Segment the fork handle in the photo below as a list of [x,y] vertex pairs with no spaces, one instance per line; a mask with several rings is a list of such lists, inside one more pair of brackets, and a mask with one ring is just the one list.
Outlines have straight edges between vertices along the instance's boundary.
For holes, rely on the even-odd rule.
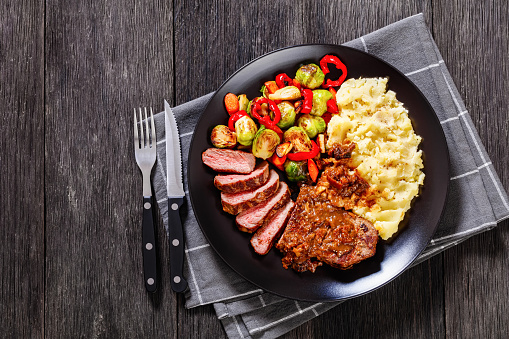
[[170,241],[170,268],[171,286],[174,291],[178,293],[184,292],[187,288],[188,284],[183,275],[184,251],[184,243],[183,230],[179,210],[183,203],[184,199],[182,198],[178,198],[168,197],[168,222]]
[[143,254],[143,266],[145,286],[148,292],[154,293],[157,289],[158,274],[157,269],[157,257],[156,250],[155,231],[152,207],[152,197],[144,197],[143,202],[142,236],[143,248],[142,247]]

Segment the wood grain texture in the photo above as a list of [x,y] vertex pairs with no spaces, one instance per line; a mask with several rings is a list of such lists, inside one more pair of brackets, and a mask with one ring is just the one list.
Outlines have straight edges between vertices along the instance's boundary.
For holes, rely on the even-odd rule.
[[[133,107],[152,106],[156,112],[163,109],[163,101],[173,86],[173,57],[172,6],[166,1],[125,2],[113,1],[56,1],[47,2],[46,53],[46,192],[47,224],[46,281],[47,301],[45,306],[46,322],[45,336],[49,338],[83,338],[177,337],[175,314],[176,299],[173,293],[169,293],[169,285],[163,285],[156,295],[148,295],[144,287],[142,269],[141,234],[142,198],[142,176],[134,160],[133,137]],[[167,239],[158,228],[161,267],[167,267]],[[162,270],[162,279],[168,281],[167,270]]]
[[[490,157],[506,191],[509,191],[509,154],[508,150],[509,134],[509,82],[509,70],[507,59],[509,52],[509,7],[507,2],[491,1],[487,2],[467,1],[439,1],[434,8],[434,35],[440,50]],[[444,273],[445,319],[448,338],[505,338],[509,332],[508,316],[509,312],[509,253],[509,221],[505,220],[494,230],[472,238],[446,252],[444,256]],[[456,19],[451,20],[451,12]]]
[[[157,230],[161,276],[160,291],[148,296],[143,285],[141,242],[141,178],[132,149],[132,107],[152,105],[155,111],[162,110],[163,98],[175,106],[213,91],[242,65],[274,49],[302,43],[342,43],[422,11],[505,189],[509,191],[509,112],[509,66],[509,4],[501,0],[480,3],[473,0],[290,1],[286,0],[272,2],[208,0],[145,1],[10,0],[0,2],[3,19],[0,24],[0,101],[5,112],[0,118],[0,165],[4,173],[0,176],[0,237],[3,241],[0,250],[0,337],[43,338],[221,338],[226,336],[210,305],[186,311],[183,297],[172,293],[169,282],[168,240],[160,222]],[[351,300],[286,334],[283,338],[500,338],[509,333],[509,264],[509,220],[505,221],[495,230],[476,236],[412,269],[373,293]]]
[[44,190],[44,71],[43,16],[38,15],[43,11],[43,4],[39,1],[0,1],[0,11],[2,18],[0,26],[0,104],[2,111],[0,118],[0,167],[2,171],[0,178],[0,292],[0,322],[1,336],[13,338],[18,336],[24,338],[41,337],[44,330]]

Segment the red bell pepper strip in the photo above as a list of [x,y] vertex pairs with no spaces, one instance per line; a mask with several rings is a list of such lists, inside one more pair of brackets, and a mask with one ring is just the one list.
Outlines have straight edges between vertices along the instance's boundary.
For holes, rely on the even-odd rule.
[[329,100],[328,100],[326,104],[327,104],[327,112],[328,112],[332,114],[338,114],[339,112],[335,99],[334,98]]
[[328,67],[329,63],[336,65],[336,67],[342,71],[342,75],[340,76],[338,80],[333,81],[329,79],[321,86],[325,88],[340,86],[346,78],[347,74],[347,70],[346,66],[342,63],[338,57],[331,55],[325,55],[320,61],[320,67],[324,74],[328,74],[330,71]]
[[282,73],[277,75],[275,80],[278,87],[281,88],[288,86],[293,85],[293,81],[286,73]]
[[333,98],[335,98],[337,93],[337,92],[332,86],[331,88],[330,86],[329,91],[333,96]]
[[316,143],[312,140],[311,139],[312,149],[312,150],[308,152],[304,152],[292,153],[287,154],[288,159],[294,161],[301,161],[314,158],[315,157],[320,153],[320,150]]
[[329,112],[325,112],[321,117],[325,122],[327,124],[329,123],[332,117],[332,114]]
[[303,89],[302,92],[304,99],[300,113],[310,113],[312,109],[313,103],[313,94],[312,90],[308,89]]
[[319,172],[318,168],[315,162],[311,158],[307,160],[308,164],[308,172],[313,182],[316,182]]
[[235,131],[235,122],[237,121],[244,116],[248,116],[247,115],[246,111],[242,110],[240,111],[239,111],[230,116],[230,117],[228,121],[228,126],[231,131]]
[[[281,114],[279,109],[275,102],[269,99],[263,97],[256,100],[251,112],[252,116],[259,120],[261,124],[264,118],[267,123],[271,122],[274,126],[275,125],[279,122],[281,118]],[[270,116],[262,117],[260,116],[259,112],[261,107],[260,106],[265,103],[267,103],[269,107],[274,113],[274,119],[272,120],[271,121]]]

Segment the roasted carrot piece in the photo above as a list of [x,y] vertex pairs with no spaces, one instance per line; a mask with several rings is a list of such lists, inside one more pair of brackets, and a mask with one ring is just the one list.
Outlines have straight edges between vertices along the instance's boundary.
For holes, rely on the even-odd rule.
[[314,159],[308,159],[308,171],[313,182],[317,182],[316,181],[318,177],[319,171],[316,164],[313,160]]
[[239,111],[239,102],[238,98],[235,94],[231,93],[229,93],[225,95],[224,100],[225,107],[229,115],[231,115]]
[[276,166],[276,167],[282,171],[284,170],[284,163],[286,160],[287,156],[280,157],[275,153],[269,158],[269,162],[270,162]]
[[279,88],[276,83],[275,81],[268,81],[264,83],[265,86],[268,91],[269,94],[272,94],[278,90]]

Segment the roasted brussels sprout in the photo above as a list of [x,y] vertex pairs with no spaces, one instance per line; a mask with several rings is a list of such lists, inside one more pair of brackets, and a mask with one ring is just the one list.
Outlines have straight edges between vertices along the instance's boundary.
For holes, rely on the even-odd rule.
[[246,111],[248,110],[249,100],[246,95],[247,94],[242,94],[238,96],[239,104],[239,111],[243,110]]
[[260,90],[260,94],[261,92],[262,96],[268,98],[268,90],[265,84],[263,85],[262,86]]
[[291,142],[293,146],[292,151],[297,152],[308,152],[312,150],[312,145],[310,139],[302,127],[294,126],[284,132],[283,139],[284,137],[284,142]]
[[222,125],[217,125],[212,129],[211,134],[211,141],[214,146],[218,148],[227,148],[232,147],[236,145],[237,141],[236,133],[230,130],[228,126]]
[[304,114],[299,118],[297,122],[297,126],[301,127],[306,133],[310,139],[316,138],[317,134],[325,131],[326,125],[324,119],[318,116],[308,115],[310,114]]
[[284,165],[284,169],[288,179],[293,182],[303,181],[307,180],[308,174],[308,170],[307,161],[295,161],[287,160]]
[[235,122],[235,131],[238,143],[245,146],[249,146],[251,145],[256,134],[258,129],[254,121],[248,116],[244,116]]
[[327,90],[313,90],[313,106],[311,110],[310,114],[318,116],[322,116],[327,110],[327,101],[331,99],[332,99],[333,95]]
[[295,100],[300,98],[301,97],[301,93],[299,89],[297,87],[293,86],[287,86],[280,89],[279,89],[272,94],[268,94],[268,99],[273,100]]
[[280,138],[276,132],[272,130],[266,128],[262,125],[256,134],[252,146],[252,154],[256,157],[264,159],[270,158],[274,153],[276,148],[280,142]]
[[322,85],[324,80],[325,76],[319,66],[315,64],[307,64],[309,65],[304,65],[299,68],[296,73],[296,79],[299,83],[308,88],[313,89],[317,88]]
[[278,157],[282,158],[288,154],[291,150],[293,148],[293,144],[290,142],[286,142],[279,144],[276,148],[276,153]]
[[283,101],[277,105],[280,111],[281,115],[281,120],[276,125],[282,129],[286,129],[294,125],[295,121],[296,115],[295,109],[292,103],[288,101]]

